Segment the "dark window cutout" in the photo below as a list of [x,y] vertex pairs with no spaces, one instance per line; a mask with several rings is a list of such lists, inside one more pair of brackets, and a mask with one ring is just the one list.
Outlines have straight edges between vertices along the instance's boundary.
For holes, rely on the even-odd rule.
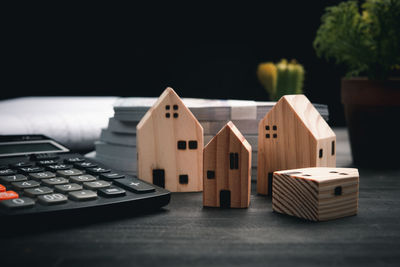
[[153,172],[153,184],[163,188],[165,187],[165,173],[164,169],[154,169]]
[[341,175],[349,175],[346,173],[338,173]]
[[271,172],[269,173],[268,174],[268,195],[272,195],[273,178],[273,173]]
[[207,173],[207,178],[210,179],[215,179],[215,171],[212,171],[208,170]]
[[165,108],[166,110],[170,110],[170,105],[166,105]]
[[266,134],[266,138],[270,138],[270,134]]
[[304,176],[308,177],[312,175],[308,174],[304,174],[303,176]]
[[277,126],[275,125],[273,125],[273,130],[277,130]]
[[266,131],[267,130],[270,130],[270,128],[268,124],[267,126],[265,126]]
[[189,143],[189,149],[197,149],[198,145],[197,146],[197,141],[195,140],[191,140],[187,143]]
[[167,113],[165,114],[166,118],[170,118],[170,113]]
[[339,173],[336,171],[330,171],[330,173]]
[[179,183],[182,184],[188,184],[188,175],[179,175]]
[[335,141],[332,141],[331,146],[331,155],[335,155]]
[[178,105],[173,105],[173,109],[176,110],[178,110]]
[[173,116],[174,118],[178,118],[178,113],[174,113]]
[[273,134],[273,138],[277,138],[277,134]]
[[177,142],[177,145],[178,149],[185,150],[186,148],[186,141],[181,141],[181,140]]
[[319,158],[322,158],[323,156],[323,149],[320,149],[319,152]]
[[335,186],[334,192],[335,196],[339,196],[342,195],[342,187],[341,186],[337,186],[336,188]]
[[231,206],[231,192],[228,190],[221,190],[220,193],[220,207],[223,208],[230,208]]
[[238,153],[230,153],[230,169],[239,169],[239,162]]

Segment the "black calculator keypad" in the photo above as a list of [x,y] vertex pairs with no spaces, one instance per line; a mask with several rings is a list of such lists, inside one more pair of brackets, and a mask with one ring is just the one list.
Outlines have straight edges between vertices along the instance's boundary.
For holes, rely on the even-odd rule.
[[34,206],[35,205],[35,201],[30,198],[24,197],[20,197],[22,198],[11,199],[0,201],[0,205],[1,205],[6,208],[10,209],[14,209],[29,208]]
[[70,169],[70,166],[69,165],[61,164],[57,164],[53,165],[49,165],[45,167],[50,171],[66,170]]
[[33,198],[38,196],[41,195],[49,194],[54,192],[55,191],[51,188],[43,186],[35,188],[29,188],[24,190],[24,195],[28,196]]
[[82,190],[78,191],[70,192],[68,196],[69,196],[69,198],[75,201],[85,201],[92,200],[97,198],[97,193],[91,190]]
[[54,165],[60,163],[56,160],[39,160],[41,161],[37,161],[36,164],[40,166]]
[[36,173],[45,171],[44,168],[36,166],[37,167],[26,167],[20,168],[20,171],[23,173],[27,174],[32,173]]
[[33,166],[34,165],[30,162],[24,161],[20,161],[22,162],[18,162],[16,163],[10,164],[10,168],[14,168],[29,167]]
[[14,182],[19,182],[28,180],[27,176],[20,174],[16,174],[14,175],[4,176],[0,176],[0,182],[6,184],[8,184]]
[[156,189],[154,187],[144,183],[145,182],[140,181],[137,179],[119,179],[114,181],[115,184],[130,191],[137,193],[145,193],[152,192]]
[[69,169],[67,170],[59,170],[56,172],[58,176],[65,177],[67,178],[71,176],[76,176],[85,174],[80,170],[76,169]]
[[4,169],[0,170],[0,176],[7,176],[17,174],[17,171],[16,171],[12,169]]
[[88,168],[87,167],[86,172],[90,174],[97,175],[103,173],[107,173],[112,171],[109,169],[98,167],[94,167],[96,168]]
[[52,205],[63,204],[67,202],[68,198],[64,195],[60,193],[55,193],[51,194],[43,195],[37,197],[38,201],[42,204],[47,205]]
[[55,190],[61,193],[66,193],[74,191],[82,190],[83,189],[82,185],[81,185],[74,183],[70,183],[66,184],[58,185],[54,186]]
[[107,188],[102,188],[98,190],[99,195],[106,197],[118,197],[126,195],[126,191],[123,189],[118,187],[112,186],[111,186]]
[[86,160],[84,158],[76,157],[72,157],[70,158],[64,159],[64,163],[69,164],[71,164],[83,162]]
[[41,180],[41,181],[44,185],[52,187],[51,186],[59,185],[64,184],[65,184],[69,183],[69,180],[65,178],[61,177],[53,177],[55,178],[45,179]]
[[93,168],[98,166],[97,164],[90,162],[78,162],[73,164],[76,168],[80,169]]
[[96,180],[96,177],[92,175],[86,174],[85,175],[73,176],[69,177],[70,181],[75,183],[79,183],[81,184],[85,182],[91,182]]
[[54,173],[47,171],[46,172],[30,173],[29,175],[32,179],[39,180],[51,178],[54,178],[56,175]]
[[14,182],[13,181],[12,186],[17,190],[23,190],[28,188],[32,188],[39,187],[40,185],[40,183],[36,181],[32,180],[26,180],[28,181]]
[[95,190],[103,188],[106,188],[112,185],[110,184],[112,183],[101,180],[95,180],[97,181],[88,182],[84,182],[83,185],[86,189]]
[[125,175],[118,173],[114,172],[110,172],[108,173],[102,173],[100,174],[100,178],[104,179],[105,180],[111,181],[115,179],[120,179],[125,178]]

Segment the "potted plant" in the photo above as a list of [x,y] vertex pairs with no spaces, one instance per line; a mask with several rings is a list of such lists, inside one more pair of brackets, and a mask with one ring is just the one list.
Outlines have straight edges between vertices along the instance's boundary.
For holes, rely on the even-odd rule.
[[359,7],[357,1],[342,2],[336,6],[328,7],[322,18],[322,23],[318,30],[313,44],[318,56],[328,59],[334,59],[336,63],[346,65],[348,69],[347,76],[341,80],[341,96],[345,111],[345,115],[349,133],[354,164],[359,166],[378,167],[400,167],[398,156],[400,152],[400,79],[398,75],[400,67],[400,0],[367,0]]

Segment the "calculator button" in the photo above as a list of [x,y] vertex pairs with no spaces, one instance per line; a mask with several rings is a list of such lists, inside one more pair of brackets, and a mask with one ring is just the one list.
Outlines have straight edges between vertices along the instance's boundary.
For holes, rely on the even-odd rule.
[[6,191],[6,187],[0,184],[0,192],[5,192]]
[[31,162],[30,162],[19,162],[11,164],[10,163],[10,167],[13,168],[30,167],[33,165]]
[[2,169],[4,170],[0,170],[0,176],[5,176],[12,175],[16,174],[16,171],[11,169]]
[[70,184],[55,185],[56,192],[57,191],[58,191],[62,193],[65,193],[73,191],[82,190],[82,186],[78,184],[74,183],[68,183]]
[[26,167],[24,168],[20,168],[21,172],[22,172],[26,174],[33,173],[42,172],[45,170],[41,167]]
[[52,189],[48,187],[36,187],[38,188],[33,188],[25,189],[24,191],[24,195],[31,197],[36,197],[36,196],[48,194],[53,193],[53,189]]
[[64,163],[71,164],[75,163],[84,162],[85,160],[85,159],[77,157],[72,157],[74,158],[70,158],[64,159]]
[[47,169],[51,171],[64,170],[70,169],[70,166],[69,165],[61,164],[58,164],[54,165],[50,165],[46,166]]
[[12,209],[27,208],[32,207],[36,204],[35,203],[32,199],[26,197],[22,197],[20,198],[11,199],[5,200],[0,202],[0,205],[7,208]]
[[31,173],[30,172],[29,176],[34,179],[39,180],[43,179],[52,178],[56,176],[54,173],[46,171],[47,172]]
[[41,180],[42,183],[48,186],[51,186],[65,184],[69,183],[69,180],[61,177],[54,177],[56,178],[45,179]]
[[42,153],[38,154],[35,154],[31,156],[31,160],[32,159],[36,161],[45,160],[54,160],[59,158],[60,157],[55,154],[47,153]]
[[102,179],[107,180],[111,181],[115,179],[120,179],[125,177],[126,176],[118,173],[111,172],[109,173],[104,173],[100,174],[100,178],[104,178]]
[[67,170],[58,170],[57,173],[59,176],[65,177],[69,178],[67,177],[72,176],[82,175],[83,173],[83,172],[77,169],[71,169]]
[[38,201],[42,204],[46,205],[50,205],[61,204],[67,202],[68,198],[64,195],[59,193],[52,193],[54,194],[41,195],[37,197]]
[[91,175],[86,174],[86,175],[73,176],[69,177],[69,178],[71,182],[80,183],[87,182],[91,182],[96,180],[96,177],[95,177]]
[[69,194],[69,198],[76,201],[83,201],[95,199],[97,198],[97,193],[93,191],[89,190],[80,190],[82,191],[78,191],[70,192]]
[[98,166],[99,165],[89,162],[77,162],[79,163],[74,163],[74,165],[75,167],[80,169],[93,168]]
[[126,195],[126,191],[124,189],[112,186],[113,187],[99,189],[98,192],[99,195],[106,197],[118,197]]
[[18,190],[23,190],[28,188],[32,188],[39,187],[40,185],[40,183],[36,181],[32,180],[28,180],[28,181],[17,182],[13,182],[12,185],[12,186]]
[[110,183],[102,180],[98,180],[96,181],[90,182],[86,182],[83,184],[86,189],[97,190],[97,189],[109,187],[112,184]]
[[138,179],[118,179],[114,181],[115,184],[128,190],[137,193],[146,193],[150,192],[155,191],[155,188],[138,180]]
[[0,182],[1,181],[5,183],[18,182],[22,181],[26,181],[27,179],[28,178],[24,175],[20,174],[16,174],[16,175],[5,176],[1,176],[0,178]]
[[86,169],[86,172],[92,174],[97,175],[101,173],[107,173],[111,171],[110,169],[100,168],[102,167],[98,167],[94,168],[90,168]]
[[39,161],[35,164],[42,166],[53,165],[58,164],[58,161],[56,160],[41,160]]
[[4,192],[0,192],[0,201],[6,200],[9,199],[14,199],[19,197],[18,193],[17,193],[13,191],[8,191]]

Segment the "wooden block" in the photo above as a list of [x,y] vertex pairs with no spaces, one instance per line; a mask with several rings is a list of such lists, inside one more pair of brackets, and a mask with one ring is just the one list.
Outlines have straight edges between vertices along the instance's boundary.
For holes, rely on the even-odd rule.
[[274,171],[299,168],[312,167],[336,167],[336,135],[307,98],[303,95],[286,95],[281,98],[259,123],[258,130],[258,155],[257,192],[260,194],[271,194],[271,179]]
[[172,88],[167,88],[162,94],[150,110],[149,109],[137,126],[138,177],[144,180],[163,187],[173,192],[202,191],[203,185],[202,181],[203,159],[203,129],[200,124],[191,112],[182,101]]
[[228,122],[206,146],[204,149],[204,160],[203,181],[204,185],[203,196],[203,205],[209,207],[247,208],[250,203],[251,181],[251,146],[232,122]]
[[273,210],[277,212],[315,221],[324,221],[357,214],[358,206],[359,184],[359,174],[357,169],[351,168],[340,168],[317,167],[313,168],[308,168],[279,171],[273,173],[272,200]]

